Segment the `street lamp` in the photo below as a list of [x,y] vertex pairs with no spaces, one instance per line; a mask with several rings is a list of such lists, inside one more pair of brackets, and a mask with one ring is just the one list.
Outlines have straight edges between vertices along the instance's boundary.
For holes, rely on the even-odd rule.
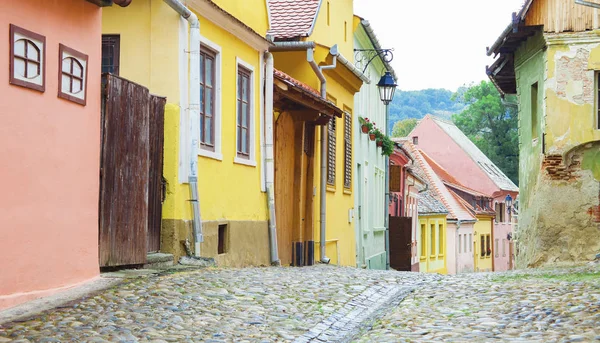
[[511,213],[512,203],[513,200],[510,194],[507,194],[506,199],[505,197],[505,201],[507,208],[508,212]]
[[[394,95],[397,85],[392,75],[389,71],[386,71],[384,75],[381,78],[377,86],[379,90],[381,100],[386,106],[390,104],[393,99]],[[386,121],[387,124],[387,118]]]

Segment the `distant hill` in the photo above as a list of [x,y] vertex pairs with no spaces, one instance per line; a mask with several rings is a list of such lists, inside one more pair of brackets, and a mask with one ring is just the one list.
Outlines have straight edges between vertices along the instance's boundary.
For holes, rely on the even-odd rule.
[[451,98],[454,92],[444,89],[428,89],[417,91],[405,91],[397,90],[390,106],[390,131],[396,121],[411,118],[421,119],[427,114],[432,114],[444,118],[451,119],[452,114],[459,113],[465,108],[464,104],[452,101]]

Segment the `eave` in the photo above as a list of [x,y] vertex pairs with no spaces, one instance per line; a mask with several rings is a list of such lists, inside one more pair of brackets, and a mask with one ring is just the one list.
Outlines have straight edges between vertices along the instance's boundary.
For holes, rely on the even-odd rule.
[[111,6],[114,4],[113,3],[122,7],[127,7],[133,1],[131,0],[85,0],[96,5],[100,7],[106,7]]

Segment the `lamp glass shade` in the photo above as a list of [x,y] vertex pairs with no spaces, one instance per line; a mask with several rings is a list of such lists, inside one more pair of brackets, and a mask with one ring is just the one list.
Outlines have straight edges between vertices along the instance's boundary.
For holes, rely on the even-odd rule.
[[508,194],[505,199],[506,205],[509,207],[513,206],[512,205],[512,196],[511,198],[510,194]]
[[394,95],[397,85],[391,73],[388,70],[381,78],[377,86],[378,86],[381,101],[387,105],[393,100]]

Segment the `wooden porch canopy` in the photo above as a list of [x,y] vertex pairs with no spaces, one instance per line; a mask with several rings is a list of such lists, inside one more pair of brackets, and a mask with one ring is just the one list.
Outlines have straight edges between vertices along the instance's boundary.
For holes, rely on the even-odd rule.
[[307,120],[314,120],[315,124],[319,125],[323,125],[329,122],[330,118],[336,116],[341,118],[343,111],[330,101],[321,97],[317,91],[310,87],[282,72],[274,69],[274,107],[284,111],[307,111]]
[[492,46],[487,48],[487,55],[499,56],[492,65],[486,67],[486,73],[492,82],[503,96],[506,94],[516,94],[516,82],[514,64],[514,53],[522,43],[532,36],[543,27],[538,25],[533,26],[526,23],[526,15],[533,1],[527,0],[523,7],[518,13],[513,13],[513,17],[511,22],[497,39]]

